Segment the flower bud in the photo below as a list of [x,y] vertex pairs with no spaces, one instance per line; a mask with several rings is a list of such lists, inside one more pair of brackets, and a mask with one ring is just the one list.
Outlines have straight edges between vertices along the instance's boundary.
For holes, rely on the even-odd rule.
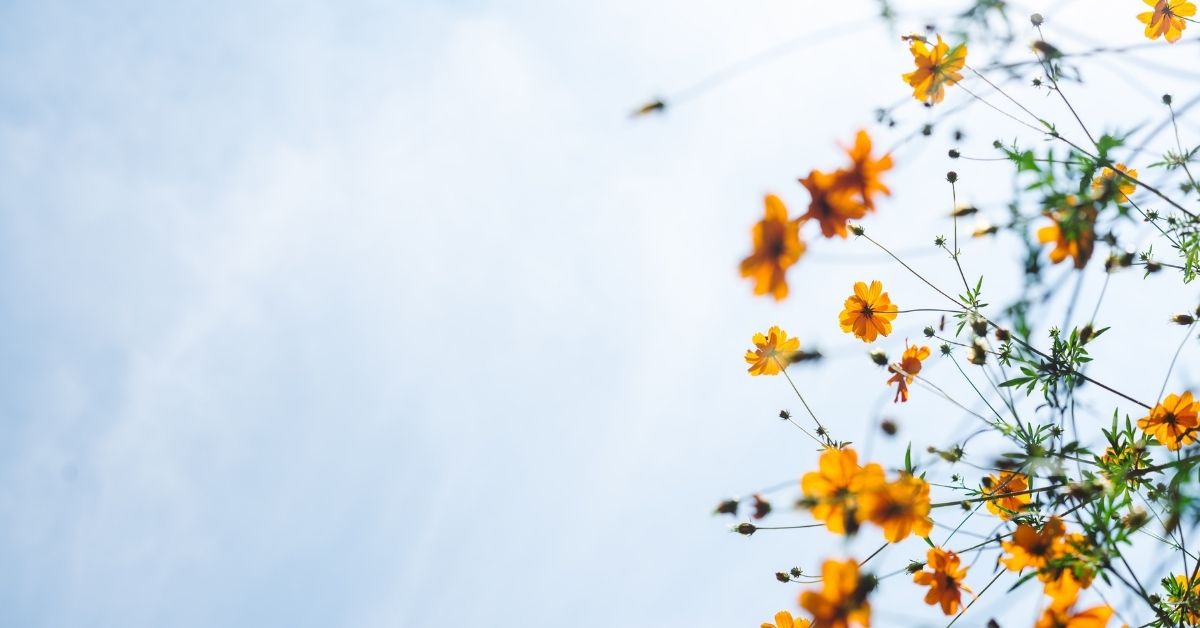
[[949,171],[946,176],[946,180],[951,183],[955,183],[958,179],[958,174],[954,171]]
[[733,531],[746,536],[750,536],[754,534],[757,530],[756,526],[750,523],[742,523],[737,525],[733,529]]
[[1010,340],[1011,336],[1010,332],[1008,330],[1001,328],[996,328],[994,334],[997,341],[1002,342],[1006,342]]
[[1039,13],[1034,13],[1030,16],[1030,20],[1033,26],[1040,27],[1044,22],[1043,16]]
[[775,576],[778,581],[782,583],[787,583],[791,581],[790,577],[787,573],[783,572],[776,572]]
[[1170,317],[1171,322],[1179,325],[1186,326],[1192,325],[1196,319],[1192,315],[1184,313],[1179,313]]
[[973,364],[982,366],[986,364],[987,360],[987,345],[985,339],[977,337],[967,351],[967,360]]
[[738,510],[739,504],[738,500],[732,499],[728,499],[719,503],[713,514],[728,514],[736,516]]
[[888,364],[888,358],[885,352],[881,349],[874,349],[867,354],[876,365],[884,366]]

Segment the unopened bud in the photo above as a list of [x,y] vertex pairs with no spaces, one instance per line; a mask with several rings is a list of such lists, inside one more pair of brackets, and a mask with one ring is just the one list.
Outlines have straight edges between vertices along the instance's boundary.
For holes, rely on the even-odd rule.
[[884,366],[888,364],[888,358],[885,352],[881,349],[874,349],[867,354],[876,365]]
[[996,328],[994,334],[997,341],[1002,342],[1006,342],[1010,340],[1011,336],[1010,332],[1008,330],[1001,328]]
[[753,519],[758,520],[762,519],[770,513],[772,509],[771,504],[760,495],[756,494],[753,496],[754,502],[754,511],[751,516]]
[[1179,325],[1188,326],[1193,324],[1196,320],[1191,314],[1179,313],[1181,314],[1176,314],[1170,317],[1171,322]]
[[960,152],[956,149],[950,149],[948,152],[949,157],[953,159],[957,159],[961,156]]
[[1173,100],[1171,95],[1169,94],[1164,94],[1162,97],[1162,102],[1166,105],[1170,106],[1171,105]]
[[949,171],[946,176],[946,180],[951,183],[955,183],[958,179],[958,174],[954,171]]
[[856,236],[862,236],[865,232],[864,228],[860,225],[854,224],[856,225],[849,225],[849,230]]
[[968,205],[957,207],[951,212],[951,217],[963,217],[972,215],[978,212],[978,208]]
[[972,317],[970,320],[970,325],[973,332],[978,336],[984,336],[987,334],[988,326],[987,320],[981,317]]
[[787,583],[791,581],[790,577],[787,573],[783,572],[776,572],[775,576],[778,581],[783,583]]
[[881,430],[888,436],[893,436],[897,433],[898,429],[897,424],[893,420],[889,419],[884,419],[880,425]]
[[746,536],[750,536],[754,534],[757,530],[756,526],[750,523],[741,523],[734,527],[733,531]]
[[973,364],[983,366],[987,361],[987,354],[988,350],[986,342],[983,338],[977,337],[967,351],[967,360]]
[[739,504],[738,500],[732,499],[728,499],[719,503],[713,514],[728,514],[736,516],[738,510]]
[[1035,13],[1030,16],[1030,20],[1033,26],[1040,27],[1044,22],[1043,16],[1039,13]]

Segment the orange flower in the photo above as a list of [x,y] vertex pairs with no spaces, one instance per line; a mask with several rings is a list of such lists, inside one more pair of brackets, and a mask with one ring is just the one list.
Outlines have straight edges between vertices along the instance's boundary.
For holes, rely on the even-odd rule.
[[910,51],[917,69],[910,73],[904,74],[903,78],[914,90],[913,94],[916,99],[934,104],[942,102],[944,95],[944,87],[953,85],[962,79],[960,72],[965,65],[968,46],[961,44],[951,49],[938,34],[936,45],[930,47],[926,38],[916,35],[911,35],[907,38],[910,42]]
[[868,210],[874,210],[874,194],[879,193],[890,196],[890,189],[880,180],[880,175],[893,167],[893,161],[889,154],[876,159],[871,158],[872,142],[865,130],[858,130],[854,146],[846,150],[851,162],[850,168],[835,172],[835,185],[840,188],[850,189],[858,194],[863,206]]
[[811,624],[808,619],[800,618],[794,618],[789,611],[779,611],[774,618],[776,623],[762,623],[760,628],[809,628]]
[[1035,628],[1105,628],[1114,611],[1108,606],[1099,606],[1076,612],[1072,609],[1076,600],[1072,600],[1067,606],[1049,605],[1035,624]]
[[1026,568],[1041,569],[1046,566],[1047,562],[1061,555],[1067,549],[1064,542],[1065,528],[1059,517],[1050,517],[1039,531],[1027,524],[1019,524],[1010,541],[1002,541],[1002,549],[1008,554],[999,560],[1008,570],[1016,572]]
[[1047,214],[1054,223],[1037,230],[1036,237],[1040,243],[1055,243],[1055,248],[1051,250],[1049,257],[1052,263],[1058,264],[1069,256],[1073,258],[1075,268],[1080,269],[1085,267],[1093,252],[1095,240],[1094,226],[1097,212],[1091,203],[1080,205],[1074,195],[1068,195],[1066,199],[1067,207]]
[[888,293],[882,291],[881,281],[873,280],[869,287],[863,282],[855,282],[854,287],[854,294],[845,300],[844,309],[839,316],[840,327],[844,332],[851,333],[865,342],[873,342],[879,335],[886,336],[892,332],[892,322],[897,316],[897,308],[890,300]]
[[788,338],[787,333],[777,326],[772,326],[765,337],[762,333],[756,333],[752,339],[755,349],[747,351],[744,358],[750,366],[748,371],[752,376],[763,375],[778,375],[790,361],[792,355],[799,351],[800,345],[799,340],[795,338]]
[[831,174],[814,169],[806,178],[799,180],[807,190],[812,198],[807,212],[801,216],[801,220],[814,219],[819,223],[823,236],[830,239],[836,235],[845,239],[848,234],[847,221],[862,218],[868,210],[867,206],[854,197],[852,190],[839,184],[840,172]]
[[813,615],[815,625],[824,628],[848,628],[851,624],[868,628],[870,624],[870,606],[866,598],[872,587],[869,578],[860,577],[857,563],[853,559],[845,561],[826,560],[822,567],[823,591],[804,591],[800,597],[800,605]]
[[908,474],[904,474],[895,481],[879,486],[875,490],[862,494],[860,501],[861,506],[860,517],[881,526],[886,539],[893,543],[901,541],[913,533],[926,538],[932,529],[932,521],[929,516],[930,508],[930,488],[925,480]]
[[1185,620],[1188,625],[1200,625],[1200,580],[1194,580],[1189,587],[1187,576],[1181,575],[1176,575],[1173,580],[1178,593],[1171,593],[1168,597],[1171,604],[1175,605],[1181,619]]
[[786,207],[776,195],[767,195],[765,199],[765,217],[752,228],[753,251],[740,265],[741,276],[754,279],[754,295],[772,294],[776,300],[782,300],[789,294],[785,274],[787,269],[796,263],[806,250],[806,246],[799,238],[799,222],[788,220]]
[[888,384],[897,383],[898,387],[894,402],[906,402],[908,398],[908,385],[913,383],[915,375],[919,374],[922,367],[922,362],[929,357],[931,352],[928,346],[907,346],[898,364],[889,367],[889,371],[895,374],[887,381]]
[[1139,14],[1136,18],[1146,25],[1145,36],[1153,41],[1163,35],[1170,44],[1180,40],[1188,18],[1195,16],[1197,11],[1196,5],[1187,0],[1144,0],[1145,4],[1153,7],[1153,11]]
[[1011,493],[1019,493],[1029,489],[1028,478],[1025,474],[1004,471],[997,475],[989,475],[981,490],[984,496],[1000,495],[1000,497],[988,500],[985,505],[989,511],[1002,519],[1007,520],[1012,518],[1013,514],[1020,512],[1025,505],[1030,503],[1032,497],[1027,493],[1012,496]]
[[914,574],[913,581],[917,584],[931,587],[924,599],[925,603],[931,605],[940,604],[945,615],[955,615],[961,603],[961,591],[971,591],[962,582],[966,575],[968,569],[960,566],[960,559],[956,553],[940,548],[931,548],[927,554],[927,567],[933,571],[921,571]]
[[1197,440],[1197,430],[1200,425],[1197,416],[1197,408],[1189,391],[1180,396],[1172,394],[1151,409],[1148,415],[1138,420],[1137,426],[1172,451],[1176,450]]
[[1124,163],[1115,163],[1116,171],[1105,166],[1102,170],[1101,175],[1093,180],[1091,185],[1094,197],[1098,198],[1104,195],[1106,189],[1111,189],[1115,203],[1124,204],[1129,202],[1129,195],[1133,194],[1137,186],[1128,178],[1118,175],[1116,170],[1128,175],[1133,178],[1137,178],[1138,170],[1129,168]]
[[874,463],[861,468],[858,464],[857,452],[849,448],[840,449],[828,448],[821,454],[817,471],[806,473],[801,480],[801,489],[806,497],[815,501],[811,511],[814,518],[825,522],[828,531],[844,535],[848,527],[857,524],[857,497],[865,492],[873,491],[884,482],[883,468]]

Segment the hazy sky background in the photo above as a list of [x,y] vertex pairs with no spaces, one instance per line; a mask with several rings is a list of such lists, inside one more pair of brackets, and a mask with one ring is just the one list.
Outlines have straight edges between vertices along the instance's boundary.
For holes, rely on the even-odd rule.
[[[794,603],[796,588],[773,582],[771,573],[797,564],[813,571],[823,556],[869,553],[877,537],[848,548],[818,530],[739,538],[708,513],[719,499],[796,478],[815,465],[817,451],[773,416],[795,402],[782,379],[746,377],[741,355],[753,333],[777,323],[830,355],[823,367],[795,370],[817,411],[839,433],[893,466],[910,438],[916,450],[964,432],[959,410],[919,390],[906,407],[895,408],[863,344],[838,332],[835,316],[853,281],[880,277],[903,307],[937,307],[936,295],[860,242],[815,242],[792,276],[793,298],[781,304],[756,299],[735,272],[766,191],[778,192],[795,212],[808,203],[795,177],[839,163],[838,145],[873,123],[873,109],[903,99],[910,57],[897,36],[962,3],[925,3],[894,32],[869,20],[876,3],[618,1],[585,3],[491,2],[46,2],[0,3],[0,366],[0,624],[8,626],[752,626]],[[949,162],[952,129],[964,127],[974,155],[1022,129],[978,106],[968,118],[901,148],[890,180],[896,193],[866,225],[948,286],[957,276],[928,243],[949,228],[946,169],[959,170],[963,197],[996,211],[1010,184],[1003,164]],[[1114,277],[1101,319],[1115,326],[1094,369],[1153,399],[1182,331],[1160,321],[1195,304],[1195,292],[1129,273]],[[1103,129],[1161,119],[1160,93],[1194,96],[1195,78],[1106,61],[1090,65],[1080,113]],[[849,25],[838,36],[778,59],[653,118],[630,122],[626,113],[649,96],[669,95],[735,60],[830,25]],[[1070,50],[1087,44],[1055,32],[1056,23],[1103,43],[1141,42],[1140,1],[1088,1],[1052,15],[1047,34]],[[1016,277],[1015,238],[967,245],[967,271],[987,274],[998,304]],[[893,605],[878,603],[878,625],[906,625],[914,614],[940,626],[936,611],[912,604],[912,589],[896,581]],[[897,569],[924,551],[915,540],[880,557],[880,570]],[[905,427],[896,442],[867,436],[882,409]],[[908,319],[883,346],[895,355],[930,319]],[[1196,68],[1197,47],[1181,45],[1153,58]],[[929,377],[959,391],[952,364],[933,360]],[[897,112],[906,132],[929,115],[912,102]],[[1017,89],[1062,124],[1065,112],[1053,100]],[[1102,281],[1097,262],[1080,302],[1094,303]],[[782,508],[793,495],[784,491],[778,523],[809,521]],[[1029,38],[1025,9],[1013,8],[1022,41]],[[1191,382],[1188,351],[1174,381]],[[879,145],[890,146],[903,134],[878,130]]]

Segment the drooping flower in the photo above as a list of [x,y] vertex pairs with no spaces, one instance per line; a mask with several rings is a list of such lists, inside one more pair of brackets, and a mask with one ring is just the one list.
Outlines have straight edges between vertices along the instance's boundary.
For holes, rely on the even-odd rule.
[[1174,43],[1180,39],[1188,21],[1183,18],[1190,18],[1196,15],[1197,9],[1196,5],[1187,0],[1144,0],[1145,4],[1153,7],[1153,11],[1145,12],[1137,15],[1137,19],[1146,25],[1145,36],[1152,40],[1163,37],[1170,43]]
[[931,605],[940,604],[945,615],[955,615],[961,604],[961,592],[971,590],[962,583],[967,573],[967,567],[960,567],[960,558],[955,552],[935,547],[927,551],[927,570],[915,573],[913,579],[916,584],[930,587],[924,599],[925,603]]
[[1136,179],[1138,175],[1138,170],[1127,167],[1124,163],[1115,163],[1115,170],[1104,166],[1099,177],[1093,179],[1091,186],[1093,191],[1093,196],[1098,198],[1104,195],[1107,190],[1111,191],[1113,200],[1119,204],[1129,203],[1129,195],[1133,194],[1136,189],[1136,184],[1126,177],[1117,174],[1117,170]]
[[850,166],[835,173],[835,186],[851,190],[857,193],[862,204],[868,211],[875,210],[874,199],[875,194],[890,195],[890,190],[881,180],[881,174],[893,167],[893,160],[889,154],[876,159],[871,156],[872,140],[865,130],[859,130],[856,135],[854,146],[845,149],[850,159]]
[[1050,517],[1039,531],[1029,524],[1019,524],[1010,541],[1003,541],[1001,545],[1006,554],[999,560],[1008,569],[1015,572],[1027,568],[1040,570],[1051,560],[1062,554],[1067,549],[1064,542],[1065,528],[1059,517]]
[[920,371],[922,367],[922,362],[930,356],[931,352],[929,346],[921,346],[914,345],[907,346],[898,364],[889,366],[889,371],[894,374],[886,381],[889,385],[895,383],[898,387],[894,402],[906,402],[908,398],[908,386],[913,383],[915,377]]
[[807,473],[801,478],[801,489],[806,498],[814,501],[811,512],[814,518],[825,523],[828,530],[838,534],[845,534],[848,528],[860,522],[857,503],[860,495],[874,490],[885,481],[882,466],[872,463],[860,468],[856,451],[849,448],[827,448],[819,457],[818,470]]
[[813,219],[817,221],[824,237],[831,238],[837,236],[843,238],[848,236],[847,222],[852,219],[856,220],[862,218],[868,210],[867,206],[854,196],[854,190],[843,185],[839,185],[839,173],[827,173],[817,170],[812,170],[807,177],[799,180],[809,193],[811,198],[808,210],[801,218],[802,220]]
[[[1020,473],[1004,471],[997,475],[989,475],[982,486],[981,491],[985,497],[1000,496],[986,501],[986,507],[993,514],[1005,520],[1011,519],[1014,514],[1020,512],[1024,506],[1031,502],[1031,495],[1021,492],[1029,490],[1028,476]],[[1022,493],[1014,495],[1011,493]]]
[[1052,263],[1057,264],[1070,257],[1074,260],[1074,268],[1081,269],[1085,267],[1093,252],[1095,241],[1095,223],[1097,215],[1096,209],[1090,202],[1081,204],[1075,196],[1069,194],[1065,200],[1067,206],[1046,214],[1054,222],[1037,230],[1036,237],[1041,244],[1053,243],[1054,247],[1050,252],[1049,257]]
[[881,281],[873,280],[869,286],[863,282],[855,282],[854,293],[844,301],[844,309],[839,316],[839,325],[844,332],[851,333],[865,342],[873,342],[879,335],[888,336],[892,331],[891,321],[895,320],[898,308],[891,302],[888,293],[884,292]]
[[941,36],[937,34],[937,43],[931,47],[925,38],[917,35],[912,35],[907,38],[910,42],[910,50],[916,67],[915,71],[903,75],[903,79],[914,89],[913,95],[918,100],[934,104],[942,102],[944,95],[944,87],[953,85],[962,79],[960,72],[965,65],[967,47],[964,43],[952,48],[944,42]]
[[1171,394],[1152,408],[1147,416],[1138,420],[1137,426],[1170,450],[1174,451],[1197,440],[1197,430],[1200,426],[1197,414],[1197,408],[1190,391],[1179,395]]
[[870,606],[867,598],[872,588],[870,577],[861,577],[856,560],[851,559],[844,561],[826,560],[822,567],[822,577],[823,589],[819,591],[803,591],[800,596],[800,605],[813,615],[814,624],[823,628],[847,628],[852,625],[870,628]]
[[765,375],[777,375],[786,367],[795,353],[799,351],[800,345],[798,338],[789,338],[787,333],[778,326],[772,326],[765,335],[757,332],[752,339],[755,349],[747,351],[744,358],[749,365],[748,371],[752,376]]
[[789,289],[786,279],[786,270],[796,263],[806,250],[806,246],[799,238],[799,221],[789,220],[784,203],[776,195],[766,195],[765,200],[765,215],[752,229],[753,251],[740,264],[741,276],[754,280],[754,295],[770,294],[777,300],[782,300],[788,295]]
[[811,624],[809,620],[802,618],[794,618],[790,612],[784,610],[776,613],[774,617],[775,623],[762,623],[760,628],[809,628]]
[[929,516],[931,510],[929,485],[925,480],[908,474],[904,474],[895,481],[878,486],[875,490],[864,493],[860,498],[860,517],[878,525],[883,529],[884,537],[892,543],[901,541],[913,533],[921,537],[927,537],[932,529],[933,523]]

